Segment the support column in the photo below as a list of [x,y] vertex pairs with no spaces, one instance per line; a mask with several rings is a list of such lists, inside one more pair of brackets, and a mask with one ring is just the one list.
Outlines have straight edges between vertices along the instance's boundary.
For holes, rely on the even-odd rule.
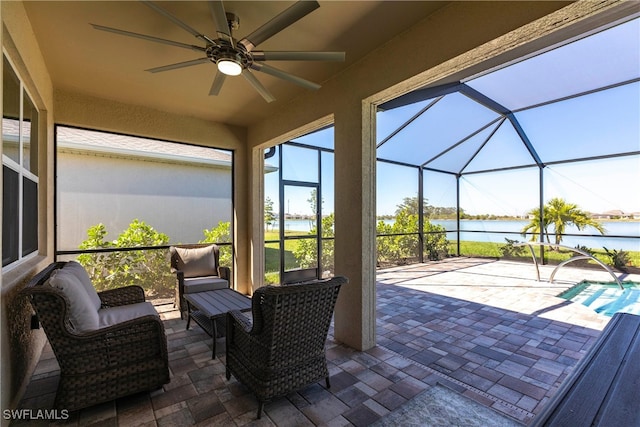
[[349,283],[341,289],[335,312],[335,339],[358,350],[365,350],[375,346],[376,340],[375,322],[376,298],[376,257],[375,146],[375,131],[372,127],[375,122],[375,109],[370,105],[355,101],[335,112],[335,268],[336,274],[348,277]]
[[265,252],[264,245],[264,152],[261,148],[253,148],[251,152],[250,177],[251,181],[250,220],[249,228],[251,232],[249,246],[248,250],[250,259],[249,281],[245,292],[251,295],[258,288],[264,285],[265,264],[264,255]]

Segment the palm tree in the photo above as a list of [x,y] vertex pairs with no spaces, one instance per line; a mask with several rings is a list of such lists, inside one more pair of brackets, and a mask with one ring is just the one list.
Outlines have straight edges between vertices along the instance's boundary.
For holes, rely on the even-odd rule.
[[[593,219],[584,211],[580,209],[576,204],[568,203],[563,198],[552,198],[544,207],[543,215],[544,223],[544,231],[548,243],[550,243],[549,234],[549,227],[553,224],[555,237],[555,244],[560,244],[563,235],[567,226],[572,225],[576,226],[578,230],[582,230],[587,227],[591,227],[597,230],[600,234],[604,234],[605,230],[601,224]],[[540,222],[540,211],[538,207],[528,212],[532,218],[531,222],[524,227],[521,232],[524,237],[527,232],[534,232],[530,240],[534,242],[541,231]]]
[[[533,234],[531,236],[530,241],[537,241],[539,235],[541,231],[540,210],[538,207],[529,211],[528,214],[531,218],[530,222],[521,230],[522,237],[526,237],[526,232],[532,232]],[[545,214],[544,225],[544,233],[549,243],[548,224]]]

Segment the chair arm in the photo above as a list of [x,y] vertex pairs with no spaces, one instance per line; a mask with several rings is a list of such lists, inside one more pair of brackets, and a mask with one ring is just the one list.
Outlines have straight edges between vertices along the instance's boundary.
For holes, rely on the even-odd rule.
[[236,324],[243,332],[247,333],[251,333],[253,328],[253,322],[245,315],[241,311],[237,310],[232,310],[227,313],[227,324],[232,326]]
[[102,307],[111,307],[132,304],[146,301],[144,291],[140,286],[133,285],[115,289],[99,292],[98,294],[102,302]]
[[66,341],[66,345],[59,345],[55,346],[56,355],[62,370],[69,374],[80,374],[144,362],[160,355],[164,357],[167,353],[166,338],[163,325],[158,316],[149,315],[93,331],[78,333],[68,332],[65,337],[57,338]]
[[180,270],[175,270],[176,277],[177,283],[178,293],[181,299],[182,299],[184,292],[184,271]]
[[240,312],[235,310],[227,313],[226,322],[226,338],[227,356],[231,353],[238,354],[250,361],[251,365],[261,366],[268,361],[268,356],[270,353],[270,349],[264,339],[266,337],[253,327],[256,326]]
[[222,279],[228,280],[230,285],[231,285],[230,280],[230,269],[229,267],[219,266],[218,269],[218,276]]

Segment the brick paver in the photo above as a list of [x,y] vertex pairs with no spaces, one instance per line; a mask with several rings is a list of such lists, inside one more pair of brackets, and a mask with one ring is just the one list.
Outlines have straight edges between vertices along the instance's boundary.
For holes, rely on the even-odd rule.
[[[395,267],[378,272],[377,307],[377,346],[363,353],[336,343],[331,333],[326,346],[332,385],[328,391],[319,383],[266,404],[261,424],[282,426],[297,425],[369,425],[436,384],[441,384],[525,425],[529,423],[572,368],[591,346],[609,320],[584,307],[567,303],[556,297],[558,293],[585,278],[608,281],[608,274],[592,270],[564,268],[554,284],[535,281],[533,266],[510,262],[457,258],[441,262]],[[159,308],[167,333],[172,381],[160,390],[120,399],[74,413],[65,425],[243,425],[254,421],[258,401],[238,381],[225,379],[223,340],[219,341],[217,359],[210,358],[211,339],[197,327],[184,331],[185,322],[170,304]],[[53,405],[59,369],[51,350],[46,347],[21,404],[21,408],[48,409]],[[542,277],[547,277],[551,270],[541,266]]]

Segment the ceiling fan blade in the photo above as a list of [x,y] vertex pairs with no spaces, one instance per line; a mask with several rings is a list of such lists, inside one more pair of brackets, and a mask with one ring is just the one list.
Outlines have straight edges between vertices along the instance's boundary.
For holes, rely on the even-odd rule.
[[305,61],[345,61],[345,52],[324,52],[302,51],[252,51],[253,59],[257,61],[282,60],[289,61],[289,60],[294,61],[300,60]]
[[319,7],[319,3],[315,0],[311,1],[300,0],[243,39],[239,41],[248,51],[252,51],[252,49],[290,25],[294,23]]
[[173,41],[155,37],[146,35],[113,28],[99,25],[95,24],[90,24],[95,29],[103,31],[110,32],[121,35],[138,38],[158,43],[170,45],[187,49],[194,50],[201,52],[205,52],[207,50],[205,48],[197,46]]
[[308,89],[315,90],[319,89],[321,85],[293,75],[289,73],[283,71],[267,65],[263,63],[254,63],[250,67],[254,69],[288,81],[299,85]]
[[211,42],[211,40],[193,28],[188,25],[166,10],[150,1],[144,0],[140,1],[157,12],[170,20],[175,24],[179,26],[199,39]]
[[194,60],[177,63],[159,67],[144,70],[153,73],[162,72],[191,66],[198,65],[203,63],[210,62],[209,58],[205,57],[206,58],[202,58]]
[[226,77],[225,73],[217,72],[209,92],[210,97],[211,96],[216,96],[219,94]]
[[244,69],[242,74],[249,83],[258,91],[265,101],[269,103],[275,101],[275,98],[259,81],[248,69]]
[[221,0],[212,0],[208,2],[210,11],[212,15],[215,27],[219,37],[224,38],[230,41],[233,47],[233,39],[231,33],[223,4]]

